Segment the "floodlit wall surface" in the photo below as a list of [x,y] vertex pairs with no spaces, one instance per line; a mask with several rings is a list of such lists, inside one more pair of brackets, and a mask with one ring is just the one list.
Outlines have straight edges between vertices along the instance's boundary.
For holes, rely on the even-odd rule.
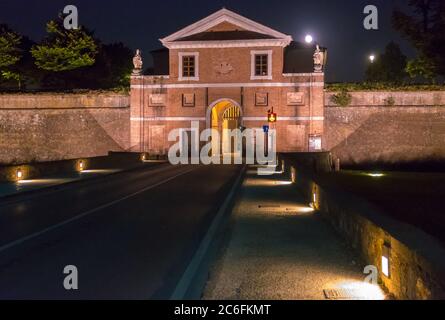
[[129,148],[130,117],[129,96],[124,94],[99,93],[85,94],[43,94],[0,94],[0,163],[6,164],[15,163],[23,163],[90,157],[105,155],[110,151],[123,151]]
[[[326,150],[330,150],[334,157],[339,157],[344,164],[355,164],[379,162],[388,163],[423,161],[439,161],[445,159],[445,101],[445,92],[351,92],[352,101],[349,107],[334,106],[330,99],[333,93],[326,93],[325,106],[325,136]],[[395,105],[388,105],[387,101],[391,96]]]

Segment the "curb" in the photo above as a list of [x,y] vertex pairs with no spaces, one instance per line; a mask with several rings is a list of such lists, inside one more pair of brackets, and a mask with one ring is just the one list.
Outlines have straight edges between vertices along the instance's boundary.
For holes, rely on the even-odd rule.
[[[0,196],[0,200],[3,202],[13,202],[16,198],[27,197],[31,197],[40,193],[44,193],[57,191],[62,190],[66,188],[72,187],[74,185],[79,184],[83,182],[92,182],[99,181],[108,177],[117,175],[128,172],[135,171],[139,169],[145,168],[149,168],[149,166],[144,166],[144,164],[136,164],[136,165],[129,167],[125,169],[110,173],[102,175],[95,176],[88,178],[81,179],[77,179],[59,184],[51,185],[33,189]],[[157,165],[158,166],[162,166],[164,163]],[[157,167],[156,166],[151,167]]]
[[216,248],[218,248],[222,240],[216,236],[222,228],[235,199],[236,192],[237,192],[245,175],[247,166],[244,165],[234,183],[227,196],[210,225],[205,235],[192,259],[170,297],[170,300],[200,300],[208,278],[208,273],[212,263],[213,258],[217,252]]

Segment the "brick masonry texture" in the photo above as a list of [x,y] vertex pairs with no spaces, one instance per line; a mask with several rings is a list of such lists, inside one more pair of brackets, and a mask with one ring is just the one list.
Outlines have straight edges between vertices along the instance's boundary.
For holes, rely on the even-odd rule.
[[[130,130],[135,141],[139,141],[138,122],[130,122],[130,95],[93,93],[89,94],[0,94],[0,163],[24,163],[32,161],[45,161],[105,155],[108,151],[121,151],[130,149]],[[429,159],[445,160],[445,92],[400,92],[395,96],[396,106],[382,106],[384,98],[395,94],[383,92],[352,93],[354,104],[349,107],[335,107],[328,104],[330,93],[326,92],[327,105],[324,109],[324,149],[332,151],[333,155],[341,158],[343,163],[360,163],[374,161],[396,162]],[[205,88],[190,89],[167,89],[172,92],[166,107],[145,107],[145,116],[206,116]],[[254,106],[254,92],[269,92],[270,104],[280,116],[309,116],[309,106],[287,106],[285,102],[288,88],[244,88],[244,116],[263,116],[269,107]],[[303,121],[281,121],[276,124],[281,129],[278,134],[278,146],[280,151],[286,152],[303,151],[307,143],[307,135],[310,127]],[[209,102],[225,97],[240,103],[240,88],[223,89],[208,88]],[[167,132],[176,127],[190,127],[190,121],[161,123],[157,122],[144,123],[145,141],[150,141],[150,126],[165,125],[163,145],[167,145]],[[191,108],[183,107],[179,95],[183,92],[196,92],[196,106]],[[313,96],[318,107],[323,98],[322,88],[313,88]],[[323,132],[323,122],[312,122],[312,132]],[[259,127],[263,125],[263,121],[247,121],[248,126]],[[311,91],[307,88],[297,88],[305,93],[305,102]],[[139,117],[139,107],[131,110],[133,117]],[[323,115],[323,111],[316,107],[312,115]],[[133,95],[133,105],[137,106],[139,96]],[[201,120],[201,127],[205,128],[206,122]]]
[[[273,107],[278,116],[279,121],[276,125],[278,141],[276,149],[280,152],[308,151],[308,135],[323,135],[323,120],[316,120],[280,121],[280,117],[323,117],[323,102],[324,93],[323,88],[320,84],[324,83],[324,74],[301,74],[293,77],[283,75],[283,47],[247,47],[245,48],[202,48],[178,50],[170,50],[170,74],[168,78],[162,80],[158,77],[149,76],[132,78],[132,86],[160,84],[165,85],[188,86],[192,88],[147,88],[133,87],[131,91],[131,114],[132,118],[149,117],[194,117],[205,118],[209,115],[208,111],[214,102],[223,99],[230,99],[240,106],[243,117],[267,117],[267,111]],[[168,131],[175,128],[190,128],[190,123],[167,121],[148,122],[132,121],[131,128],[131,142],[132,150],[140,150],[142,145],[142,151],[167,153],[168,148],[175,142],[167,142]],[[266,50],[272,51],[272,79],[258,80],[251,80],[251,51]],[[180,81],[179,76],[179,53],[185,54],[199,52],[199,80],[189,81]],[[303,103],[298,106],[287,105],[287,92],[301,92],[304,97]],[[150,94],[166,94],[166,101],[165,106],[154,107],[149,105]],[[195,94],[195,107],[182,107],[182,94]],[[268,106],[255,106],[255,97],[256,93],[268,93]],[[243,125],[248,128],[261,128],[268,121],[250,121],[243,121]],[[216,71],[219,64],[229,64],[234,70],[226,74],[222,74]],[[160,128],[157,135],[152,134],[150,126],[156,126]],[[205,87],[206,84],[221,84],[221,87]],[[206,129],[206,124],[204,120],[200,129]],[[264,83],[276,85],[266,87],[262,86]],[[225,88],[224,84],[233,85]],[[317,83],[309,87],[310,83]],[[234,83],[240,86],[233,87]]]
[[99,94],[74,94],[0,95],[0,163],[6,164],[15,163],[26,163],[36,161],[48,161],[105,155],[110,151],[122,151],[127,149],[129,145],[130,124],[129,119],[129,95],[111,94]]
[[[358,164],[366,162],[379,162],[392,163],[431,160],[445,160],[445,97],[445,92],[353,92],[351,107],[336,107],[328,100],[332,93],[326,93],[325,122],[325,144],[326,150],[330,150],[335,157],[339,157],[344,164]],[[394,106],[385,105],[384,100],[392,96],[396,102]]]

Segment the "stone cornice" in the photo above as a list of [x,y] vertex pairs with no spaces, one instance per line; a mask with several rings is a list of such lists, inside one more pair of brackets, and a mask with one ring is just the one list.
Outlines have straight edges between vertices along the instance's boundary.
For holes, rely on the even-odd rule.
[[170,42],[165,42],[163,45],[169,49],[187,49],[210,48],[222,48],[245,47],[285,47],[289,45],[292,39],[263,39],[261,40],[242,40],[220,41],[192,41]]

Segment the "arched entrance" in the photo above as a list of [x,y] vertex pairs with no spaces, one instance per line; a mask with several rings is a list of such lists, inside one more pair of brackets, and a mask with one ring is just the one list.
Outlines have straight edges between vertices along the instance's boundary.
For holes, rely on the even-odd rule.
[[212,137],[212,143],[219,143],[219,146],[215,144],[212,145],[213,154],[215,154],[215,150],[219,150],[222,154],[234,153],[236,143],[238,143],[240,137],[231,135],[230,135],[228,130],[239,129],[242,125],[242,110],[236,101],[229,99],[220,99],[210,105],[207,111],[207,127],[216,130],[219,135],[219,140]]

